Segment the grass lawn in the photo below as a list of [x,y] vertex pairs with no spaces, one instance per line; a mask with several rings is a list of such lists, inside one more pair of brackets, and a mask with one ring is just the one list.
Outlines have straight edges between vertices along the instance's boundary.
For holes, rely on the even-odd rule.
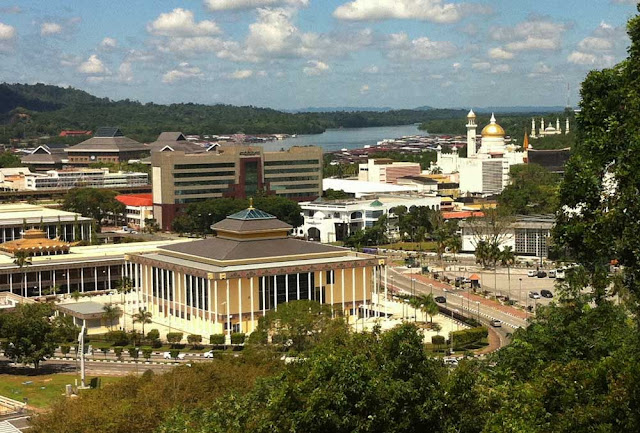
[[413,242],[398,242],[390,244],[384,245],[380,245],[379,248],[409,251],[435,251],[436,247],[436,243],[430,241],[420,242],[421,243]]
[[[28,398],[28,404],[38,408],[46,408],[51,405],[53,401],[64,394],[65,390],[65,385],[69,384],[74,385],[76,376],[80,380],[79,375],[69,374],[18,375],[0,374],[0,395],[22,402],[24,397]],[[102,386],[120,380],[120,377],[101,377]],[[87,384],[95,376],[86,376]],[[83,392],[91,392],[91,390],[80,391]]]

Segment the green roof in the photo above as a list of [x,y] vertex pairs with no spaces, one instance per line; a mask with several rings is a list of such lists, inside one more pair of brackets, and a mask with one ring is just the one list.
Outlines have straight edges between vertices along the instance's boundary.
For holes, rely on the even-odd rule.
[[383,206],[383,203],[378,200],[373,201],[370,205],[370,206],[376,207],[380,207]]
[[272,219],[276,219],[276,217],[270,214],[258,209],[252,208],[254,207],[250,207],[246,209],[231,215],[226,218],[238,220],[259,220]]

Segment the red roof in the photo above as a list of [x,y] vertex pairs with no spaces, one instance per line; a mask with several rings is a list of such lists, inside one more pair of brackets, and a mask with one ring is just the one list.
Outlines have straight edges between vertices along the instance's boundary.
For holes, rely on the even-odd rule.
[[480,278],[479,277],[477,274],[472,274],[469,278],[470,280],[475,281],[479,281]]
[[114,198],[127,206],[152,206],[153,204],[152,194],[148,193],[146,194],[139,194],[119,195]]
[[458,211],[454,212],[442,212],[442,215],[443,219],[463,219],[473,217],[482,217],[484,216],[483,212],[477,211]]

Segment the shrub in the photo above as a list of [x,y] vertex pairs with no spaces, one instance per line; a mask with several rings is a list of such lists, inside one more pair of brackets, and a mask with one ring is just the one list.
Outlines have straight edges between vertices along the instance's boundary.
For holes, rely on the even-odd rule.
[[107,347],[104,347],[100,348],[100,350],[103,354],[106,359],[106,357],[107,353],[109,352],[109,348]]
[[122,359],[123,347],[115,347],[114,350],[116,357],[120,360]]
[[170,355],[172,359],[177,359],[180,352],[180,351],[176,349],[173,349],[169,351]]
[[128,350],[129,356],[132,358],[137,360],[137,359],[139,355],[139,351],[138,349],[134,347],[130,347]]
[[63,355],[66,357],[67,355],[70,351],[70,346],[68,345],[63,345],[59,347]]
[[451,337],[452,343],[454,347],[463,347],[467,346],[471,344],[477,343],[488,336],[488,332],[487,328],[483,327],[478,327],[459,331],[455,331],[451,333]]
[[172,333],[167,333],[166,338],[168,342],[172,345],[179,344],[183,337],[183,333],[177,332],[170,332]]
[[243,333],[232,333],[231,336],[231,344],[243,344],[245,340],[245,334]]
[[225,335],[223,334],[214,334],[210,335],[209,341],[211,345],[224,345],[225,343]]
[[124,331],[115,330],[117,331],[109,331],[105,337],[106,341],[113,342],[117,346],[125,346],[129,344],[129,335]]
[[151,341],[152,341],[156,340],[160,338],[160,334],[158,329],[151,329],[147,334],[146,338]]
[[156,339],[151,342],[151,347],[154,348],[158,348],[162,347],[162,343],[160,339]]
[[189,344],[191,344],[195,349],[202,341],[202,336],[197,334],[191,334],[187,336],[187,340]]
[[143,348],[142,349],[142,356],[147,360],[149,360],[151,358],[152,354],[152,349],[147,347]]
[[434,335],[436,336],[432,336],[432,344],[438,346],[444,345],[445,343],[445,337],[440,335]]

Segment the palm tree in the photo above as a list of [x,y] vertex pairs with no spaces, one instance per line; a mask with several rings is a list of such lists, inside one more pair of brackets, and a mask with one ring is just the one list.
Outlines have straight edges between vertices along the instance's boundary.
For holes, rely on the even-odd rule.
[[[129,293],[131,291],[132,287],[132,282],[130,278],[125,276],[124,276],[119,280],[118,280],[116,284],[116,288],[117,292],[121,294],[122,298],[122,303],[126,310],[125,301],[125,294]],[[125,324],[123,319],[123,329]]]
[[414,296],[409,299],[409,305],[414,308],[414,322],[417,321],[417,317],[416,310],[419,309],[423,310],[422,309],[423,299],[419,296]]
[[109,322],[109,328],[111,332],[113,329],[113,321],[119,317],[121,312],[121,311],[119,307],[112,304],[108,304],[103,307],[103,318]]
[[420,295],[421,310],[426,314],[430,316],[430,323],[433,324],[433,316],[439,313],[439,308],[432,294],[426,295]]
[[516,261],[516,257],[513,251],[511,246],[507,246],[500,252],[500,261],[502,265],[507,267],[508,273],[508,293],[509,301],[511,301],[511,287],[510,268]]
[[142,334],[144,338],[144,325],[147,324],[151,324],[152,322],[151,318],[152,316],[151,312],[146,311],[141,308],[139,308],[137,313],[134,313],[132,316],[134,325],[136,323],[141,323],[142,325]]
[[27,288],[26,281],[27,277],[27,273],[25,268],[32,264],[31,258],[28,252],[23,250],[19,250],[14,252],[14,262],[20,269],[24,269],[23,277],[24,279],[23,287],[25,292],[23,297],[28,297],[26,292]]
[[82,296],[80,292],[76,290],[74,290],[70,295],[72,299],[76,302],[80,299],[81,295]]

